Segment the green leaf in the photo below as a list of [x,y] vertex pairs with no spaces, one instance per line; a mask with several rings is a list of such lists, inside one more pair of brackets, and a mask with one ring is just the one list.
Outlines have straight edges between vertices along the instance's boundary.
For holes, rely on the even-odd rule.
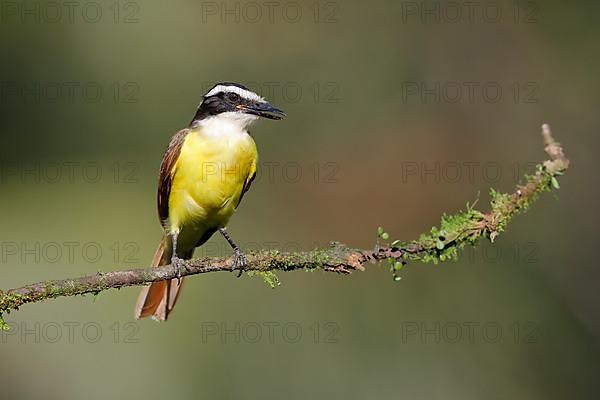
[[556,189],[560,189],[560,186],[558,181],[554,175],[551,179],[551,183],[554,188]]

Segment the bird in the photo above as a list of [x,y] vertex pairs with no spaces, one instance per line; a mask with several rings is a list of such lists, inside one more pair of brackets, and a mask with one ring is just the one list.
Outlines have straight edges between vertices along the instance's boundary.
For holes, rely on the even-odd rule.
[[238,269],[240,275],[248,263],[245,255],[226,229],[226,225],[250,187],[256,175],[258,158],[257,147],[248,130],[249,126],[261,118],[281,120],[287,116],[285,112],[273,106],[257,93],[240,84],[231,82],[221,82],[216,84],[204,95],[190,123],[172,137],[162,159],[158,179],[157,202],[158,216],[164,232],[163,236],[151,262],[152,268],[171,264],[176,269],[176,279],[155,282],[143,288],[135,305],[134,314],[136,319],[150,316],[157,321],[166,321],[176,302],[183,283],[182,274],[196,247],[201,246],[218,230],[233,249],[232,270]]

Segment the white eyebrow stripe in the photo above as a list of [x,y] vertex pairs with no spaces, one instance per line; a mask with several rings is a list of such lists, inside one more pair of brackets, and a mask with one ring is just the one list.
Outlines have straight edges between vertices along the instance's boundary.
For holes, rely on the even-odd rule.
[[266,102],[265,99],[253,92],[248,90],[245,90],[236,86],[230,86],[218,85],[205,95],[205,97],[209,97],[217,94],[221,92],[226,92],[224,93],[232,92],[236,93],[240,96],[246,99],[261,102]]

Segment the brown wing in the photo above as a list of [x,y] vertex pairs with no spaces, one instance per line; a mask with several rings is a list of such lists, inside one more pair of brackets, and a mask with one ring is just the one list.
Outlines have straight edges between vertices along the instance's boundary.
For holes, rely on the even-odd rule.
[[169,213],[169,199],[173,177],[175,172],[174,167],[179,155],[186,136],[189,132],[189,129],[183,129],[175,134],[172,138],[166,151],[163,157],[160,169],[158,183],[157,202],[158,212],[161,223],[163,223],[168,219]]
[[238,207],[241,202],[244,195],[249,189],[252,183],[256,176],[256,164],[253,164],[248,176],[247,177],[244,183],[240,197],[237,204],[236,203],[236,208]]

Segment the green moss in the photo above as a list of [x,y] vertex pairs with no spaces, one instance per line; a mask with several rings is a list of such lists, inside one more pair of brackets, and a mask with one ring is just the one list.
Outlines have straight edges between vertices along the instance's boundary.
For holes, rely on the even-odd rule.
[[258,276],[262,277],[264,281],[269,287],[273,289],[280,285],[281,284],[278,277],[277,276],[273,271],[248,271],[248,276]]
[[5,331],[10,330],[10,326],[6,323],[3,317],[3,315],[4,314],[0,313],[0,331]]
[[[417,241],[406,243],[393,242],[391,247],[404,248],[417,248],[421,250],[415,253],[404,252],[401,260],[410,260],[436,264],[445,261],[456,261],[459,256],[459,251],[467,245],[475,245],[482,236],[489,238],[492,242],[504,230],[512,217],[526,210],[543,192],[559,188],[557,177],[563,173],[550,174],[543,165],[537,165],[535,175],[524,175],[524,185],[519,187],[517,193],[535,185],[535,192],[519,198],[517,194],[506,194],[490,189],[490,201],[491,213],[487,216],[467,203],[467,210],[450,215],[443,215],[439,227],[432,227],[429,232],[421,235]],[[379,239],[385,231],[380,226],[377,231]],[[389,259],[390,265],[395,265],[396,259]],[[398,268],[392,268],[395,272]]]
[[8,312],[12,309],[16,310],[19,306],[27,301],[27,297],[16,293],[2,293],[0,303],[0,311],[4,311]]
[[13,293],[5,293],[0,290],[0,330],[9,330],[10,326],[7,324],[3,318],[3,313],[10,313],[11,310],[17,310],[19,307],[21,305],[27,301],[27,297],[19,294]]
[[44,289],[47,298],[55,298],[61,295],[61,291],[59,287],[58,287],[51,281],[44,283]]
[[422,234],[418,240],[411,244],[420,246],[424,250],[420,254],[408,255],[407,259],[418,260],[427,263],[431,262],[435,264],[446,261],[458,259],[458,251],[467,244],[474,244],[479,238],[478,232],[475,228],[476,224],[482,221],[484,217],[482,213],[468,206],[466,211],[461,211],[455,214],[451,215],[444,214],[439,227],[432,227],[428,233]]

